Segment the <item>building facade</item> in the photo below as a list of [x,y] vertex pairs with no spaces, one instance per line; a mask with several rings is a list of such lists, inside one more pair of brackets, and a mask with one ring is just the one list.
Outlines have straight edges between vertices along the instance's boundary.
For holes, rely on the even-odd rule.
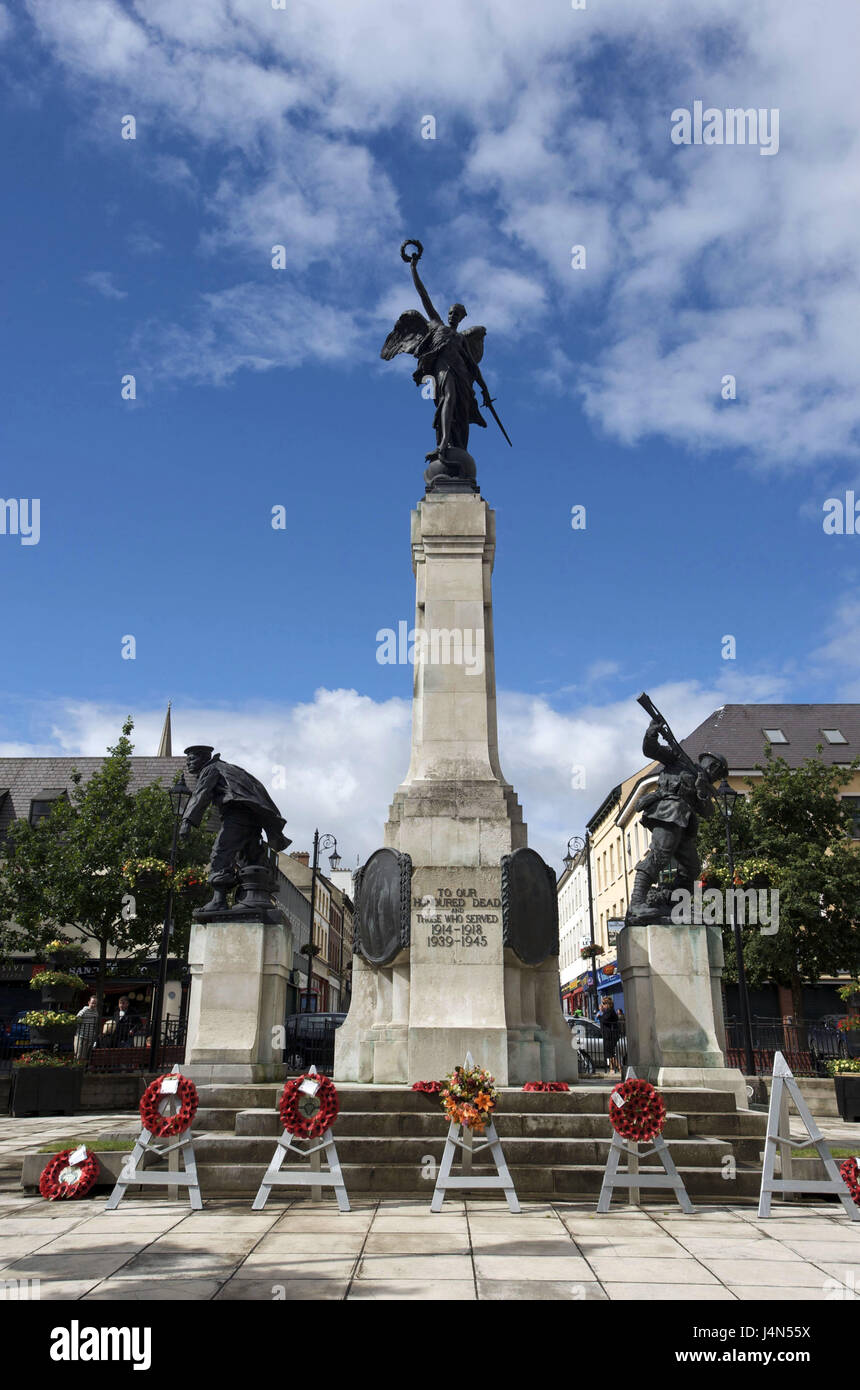
[[[763,762],[767,745],[792,767],[800,767],[807,757],[820,757],[826,764],[848,766],[860,752],[860,704],[745,704],[719,707],[681,743],[693,760],[704,750],[724,754],[729,764],[729,785],[744,795],[758,776],[755,765]],[[655,784],[661,767],[652,761],[610,791],[587,824],[591,855],[595,941],[603,947],[598,976],[598,992],[608,991],[623,1008],[623,993],[617,967],[615,944],[627,910],[636,864],[647,851],[651,838],[636,808],[641,795]],[[762,1018],[793,1015],[790,992],[774,985],[751,993],[752,1012]],[[806,988],[807,1017],[813,1018],[844,1010],[835,998],[835,980],[823,980]],[[588,996],[590,962],[582,957],[576,965],[562,967],[562,988],[570,999]],[[854,813],[853,836],[860,849],[860,772],[854,773],[841,798]],[[727,986],[728,1014],[736,1012],[735,986]],[[560,921],[562,909],[561,893],[569,886],[564,874],[559,880]]]

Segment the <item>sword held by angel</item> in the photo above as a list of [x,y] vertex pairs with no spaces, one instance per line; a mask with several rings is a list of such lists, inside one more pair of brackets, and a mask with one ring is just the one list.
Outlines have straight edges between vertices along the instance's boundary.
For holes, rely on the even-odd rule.
[[436,449],[425,456],[430,466],[424,476],[429,487],[453,479],[468,480],[476,491],[474,461],[468,453],[469,428],[473,424],[486,428],[486,423],[479,410],[474,388],[475,382],[481,389],[483,406],[492,414],[508,443],[512,444],[494,408],[493,401],[480,369],[486,329],[478,325],[461,333],[458,326],[468,313],[461,303],[452,304],[445,323],[433,304],[416,268],[424,249],[418,240],[404,241],[400,252],[402,259],[411,266],[413,282],[427,316],[413,309],[401,314],[382,347],[381,358],[389,361],[402,352],[415,356],[419,362],[412,379],[420,386],[429,377],[434,383]]

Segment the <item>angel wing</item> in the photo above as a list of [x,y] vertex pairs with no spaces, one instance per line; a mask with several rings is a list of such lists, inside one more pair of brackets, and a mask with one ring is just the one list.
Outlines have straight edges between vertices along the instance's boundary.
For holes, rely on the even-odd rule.
[[429,330],[429,323],[418,310],[406,310],[398,319],[393,329],[386,339],[380,354],[384,360],[390,360],[400,353],[414,354]]
[[469,351],[476,365],[480,363],[483,355],[486,332],[486,328],[482,326],[475,326],[462,333],[462,336],[465,340]]

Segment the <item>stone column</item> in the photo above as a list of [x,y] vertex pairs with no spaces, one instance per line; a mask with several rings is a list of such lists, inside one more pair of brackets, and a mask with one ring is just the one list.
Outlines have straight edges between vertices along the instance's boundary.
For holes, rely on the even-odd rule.
[[291,931],[285,924],[238,920],[193,923],[188,957],[191,975],[186,1073],[199,1084],[267,1081],[280,1079],[286,1074],[282,1059],[287,983],[292,961]]
[[[416,581],[415,660],[411,757],[406,778],[394,796],[385,830],[385,845],[412,857],[411,941],[407,950],[391,965],[355,973],[351,1014],[336,1035],[335,1077],[402,1083],[441,1077],[470,1053],[505,1086],[513,1075],[527,1079],[575,1079],[577,1060],[566,1035],[567,1055],[555,1042],[561,1035],[550,1017],[535,1018],[535,998],[542,1014],[558,1013],[558,1028],[566,1030],[556,988],[551,1001],[536,980],[526,983],[527,1016],[523,1017],[519,961],[507,967],[502,933],[501,858],[526,844],[526,829],[515,793],[501,772],[498,749],[491,581],[495,552],[495,517],[485,501],[475,493],[435,491],[420,502],[412,517],[412,558]],[[369,999],[385,990],[384,1009],[373,1011]],[[506,991],[515,1013],[509,1028]]]
[[739,1109],[748,1107],[745,1081],[739,1069],[726,1067],[721,1041],[724,1037],[719,985],[724,962],[719,928],[702,924],[657,923],[626,925],[618,935],[617,952],[623,985],[628,1034],[628,1061],[640,1077],[662,1086],[699,1087],[732,1091]]

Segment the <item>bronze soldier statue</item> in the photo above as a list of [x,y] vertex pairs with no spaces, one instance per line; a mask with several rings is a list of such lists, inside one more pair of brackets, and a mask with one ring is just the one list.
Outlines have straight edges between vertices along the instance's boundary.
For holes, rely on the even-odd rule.
[[188,773],[197,776],[197,785],[185,811],[179,834],[182,840],[200,823],[211,802],[217,807],[221,823],[210,857],[209,880],[214,891],[211,899],[194,917],[219,916],[229,912],[226,893],[239,882],[241,872],[257,866],[261,873],[247,875],[255,890],[250,894],[240,887],[232,914],[242,911],[246,916],[253,902],[264,907],[271,904],[271,897],[259,892],[268,876],[269,852],[284,849],[292,842],[283,835],[284,820],[262,783],[240,767],[224,762],[210,745],[194,745],[185,749]]
[[[493,407],[493,401],[480,370],[486,329],[478,325],[461,333],[458,326],[468,313],[461,303],[452,304],[445,323],[433,304],[417,270],[417,263],[424,251],[420,242],[413,240],[402,243],[401,256],[411,267],[413,282],[429,320],[415,309],[401,314],[381,350],[381,358],[390,360],[400,353],[409,353],[419,360],[413,379],[419,386],[428,378],[433,379],[436,408],[433,423],[437,441],[437,448],[426,456],[429,466],[424,475],[428,488],[438,487],[477,491],[475,463],[468,451],[469,431],[472,424],[486,428],[486,422],[479,411],[474,388],[476,382],[481,389],[483,406],[493,415],[509,444],[510,440]],[[407,255],[409,246],[417,248]]]
[[[649,850],[636,866],[634,884],[626,917],[628,923],[655,922],[666,917],[670,909],[672,891],[681,888],[692,893],[694,882],[702,870],[697,848],[698,816],[710,817],[713,810],[713,787],[728,774],[728,764],[722,755],[702,752],[695,763],[677,741],[668,725],[644,693],[638,701],[653,715],[641,747],[646,757],[662,764],[656,788],[643,794],[636,806],[642,823],[652,834]],[[674,863],[676,867],[672,882],[654,890],[661,876]],[[666,747],[659,741],[662,734]]]

